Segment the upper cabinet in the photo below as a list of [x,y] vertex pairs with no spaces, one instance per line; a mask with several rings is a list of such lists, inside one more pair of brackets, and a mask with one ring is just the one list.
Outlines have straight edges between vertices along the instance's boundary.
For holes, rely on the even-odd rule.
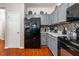
[[54,24],[56,24],[58,20],[58,11],[57,6],[54,11],[51,15],[51,19],[52,19],[51,23]]
[[43,14],[45,15],[41,15],[41,25],[51,25],[52,21],[51,23],[52,18],[51,20],[51,15],[49,14]]
[[53,13],[49,16],[51,16],[51,24],[54,24],[54,13]]
[[[73,6],[78,4],[72,3],[63,3],[60,5],[55,7],[55,9],[52,14],[44,14],[40,15],[41,18],[41,25],[48,25],[55,24],[66,21],[69,21],[67,17],[72,16],[76,15],[74,16],[79,16],[79,10],[78,12],[79,7],[70,8]],[[35,16],[37,15],[33,16],[35,15],[29,17],[38,17],[39,15]],[[67,11],[69,8],[69,12]],[[75,11],[75,12],[74,13],[74,11]]]
[[67,3],[65,3],[61,4],[58,8],[58,22],[61,22],[66,21],[66,11],[68,6]]
[[58,22],[58,9],[57,6],[54,12],[54,24]]
[[62,3],[61,5],[57,6],[51,15],[52,17],[52,24],[55,24],[66,21],[66,14],[68,6],[68,3]]

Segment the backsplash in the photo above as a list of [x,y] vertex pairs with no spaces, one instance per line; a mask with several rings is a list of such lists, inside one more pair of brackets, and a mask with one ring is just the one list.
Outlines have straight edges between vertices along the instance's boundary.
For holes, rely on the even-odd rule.
[[48,25],[41,25],[41,32],[44,32],[48,31],[50,26]]
[[65,26],[67,29],[67,30],[72,31],[76,32],[75,31],[77,27],[78,29],[79,25],[79,22],[71,22],[67,23],[55,25],[58,27],[58,30],[62,31]]
[[[69,23],[65,23],[61,24],[61,23],[54,26],[55,27],[56,26],[57,27],[59,31],[63,31],[64,27],[66,27],[68,31],[73,31],[74,33],[77,27],[78,29],[79,25],[79,22],[67,22]],[[50,26],[41,26],[41,32],[45,32],[45,28],[47,32],[48,31]]]

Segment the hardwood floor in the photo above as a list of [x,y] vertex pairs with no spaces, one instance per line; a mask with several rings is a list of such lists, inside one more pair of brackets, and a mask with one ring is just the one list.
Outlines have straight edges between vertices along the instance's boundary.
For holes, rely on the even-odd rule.
[[50,50],[49,51],[48,47],[42,47],[39,49],[25,49],[13,48],[5,49],[4,46],[4,40],[0,40],[0,56],[52,56],[52,54]]

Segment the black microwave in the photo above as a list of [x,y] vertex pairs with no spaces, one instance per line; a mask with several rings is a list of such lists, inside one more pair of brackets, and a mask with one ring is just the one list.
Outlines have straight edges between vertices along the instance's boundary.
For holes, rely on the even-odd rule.
[[75,21],[79,21],[79,3],[76,3],[72,5],[73,6],[68,7],[66,12],[67,20],[68,22]]

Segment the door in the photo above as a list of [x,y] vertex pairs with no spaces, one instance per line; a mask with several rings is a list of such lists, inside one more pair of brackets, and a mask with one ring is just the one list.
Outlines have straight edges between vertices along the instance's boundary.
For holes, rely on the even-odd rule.
[[20,13],[16,12],[11,12],[9,13],[8,13],[7,26],[7,47],[10,48],[19,48],[20,46]]

